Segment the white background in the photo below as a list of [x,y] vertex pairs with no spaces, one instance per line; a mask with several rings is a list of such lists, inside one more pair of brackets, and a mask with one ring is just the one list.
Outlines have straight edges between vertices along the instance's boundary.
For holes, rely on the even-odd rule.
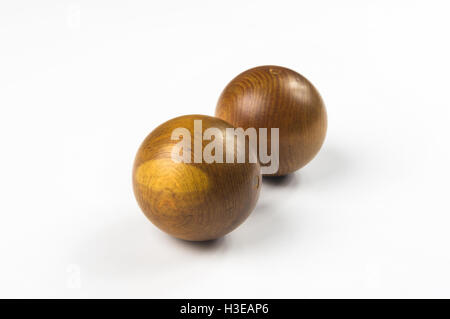
[[[450,164],[449,41],[449,5],[447,1],[78,1],[2,1],[0,10],[0,297],[206,297],[329,298],[450,297],[450,210],[449,195]],[[266,64],[282,65],[300,72],[314,83],[326,103],[329,119],[328,137],[320,153],[307,167],[279,183],[265,180],[258,205],[246,223],[223,239],[209,243],[189,243],[171,238],[154,227],[139,210],[131,189],[131,168],[138,145],[158,125],[175,116],[197,113],[212,115],[223,87],[237,74],[249,68]]]

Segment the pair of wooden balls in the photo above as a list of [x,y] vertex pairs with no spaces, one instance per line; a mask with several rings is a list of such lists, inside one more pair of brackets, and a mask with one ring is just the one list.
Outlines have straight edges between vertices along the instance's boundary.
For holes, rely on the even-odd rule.
[[[195,125],[195,121],[201,121],[201,136],[213,129],[223,134],[214,135],[218,145],[227,145],[226,128],[256,128],[279,129],[279,171],[269,175],[280,176],[290,174],[307,164],[319,151],[326,135],[327,119],[325,106],[317,90],[306,78],[296,72],[286,68],[277,66],[261,66],[246,71],[240,74],[226,86],[219,99],[216,109],[216,117],[200,115],[188,115],[173,119],[161,125],[148,135],[138,150],[133,169],[133,185],[136,198],[145,215],[159,228],[177,238],[193,241],[202,241],[215,239],[225,235],[240,225],[249,215],[255,207],[261,187],[261,167],[258,161],[253,162],[248,159],[252,156],[258,157],[258,149],[246,148],[248,155],[243,163],[238,163],[236,151],[238,147],[231,148],[223,147],[223,158],[233,158],[233,162],[213,162],[197,161],[195,152],[199,147],[202,151],[212,141],[203,139],[198,146],[194,141],[182,151],[185,161],[174,161],[173,153],[179,153],[180,140],[174,139],[174,130],[181,128],[193,139],[199,132]],[[271,137],[269,132],[267,145],[270,151]]]

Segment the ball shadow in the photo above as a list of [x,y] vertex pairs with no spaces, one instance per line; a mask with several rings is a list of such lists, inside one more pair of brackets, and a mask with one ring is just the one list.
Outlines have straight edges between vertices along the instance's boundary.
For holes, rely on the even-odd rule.
[[267,185],[271,185],[279,187],[284,187],[288,186],[293,187],[297,186],[299,183],[299,176],[295,173],[294,173],[282,176],[263,176],[263,182]]
[[300,179],[307,184],[316,184],[327,183],[332,181],[335,182],[345,174],[347,177],[350,169],[354,170],[358,167],[357,163],[350,163],[350,161],[342,150],[332,145],[330,145],[321,150],[313,160],[304,167],[297,171],[287,175],[281,176],[263,176],[263,184],[272,188],[298,187]]
[[193,262],[199,258],[207,258],[212,254],[221,254],[226,248],[226,237],[208,241],[196,242],[177,239],[157,229],[137,212],[134,216],[124,218],[103,228],[98,230],[80,244],[79,248],[72,258],[82,264],[87,276],[99,280],[121,279],[141,275],[148,279],[149,274],[153,277],[169,273],[174,268],[179,267],[180,260]]
[[189,241],[168,236],[168,237],[173,244],[179,247],[193,251],[201,252],[205,252],[217,250],[223,248],[225,245],[225,237],[223,237],[216,239],[205,241]]

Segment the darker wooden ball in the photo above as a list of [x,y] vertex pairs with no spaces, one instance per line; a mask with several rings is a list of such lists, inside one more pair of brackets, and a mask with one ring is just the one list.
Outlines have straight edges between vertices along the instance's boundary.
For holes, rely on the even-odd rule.
[[[259,164],[246,162],[242,163],[220,163],[216,162],[207,163],[202,159],[202,163],[195,163],[194,152],[195,148],[194,127],[194,120],[202,120],[201,135],[209,128],[217,128],[222,134],[214,138],[226,139],[225,128],[233,128],[230,124],[218,118],[200,115],[189,115],[173,119],[161,125],[148,135],[138,150],[133,167],[133,185],[135,196],[140,207],[149,220],[162,230],[175,237],[186,240],[195,241],[202,241],[215,239],[223,236],[239,226],[249,215],[255,207],[261,187],[261,177]],[[183,137],[175,135],[179,140],[173,140],[174,130],[178,128],[187,129],[192,138],[186,151],[191,163],[174,161],[173,157],[174,149]],[[233,149],[226,148],[225,140],[220,140],[224,146],[223,152],[224,159],[228,152],[233,152],[231,157],[237,159]],[[202,139],[200,144],[203,149],[212,141]],[[177,148],[176,154],[181,154]]]
[[[219,99],[216,109],[216,116],[230,123],[234,126],[246,129],[250,127],[257,128],[267,128],[270,133],[270,128],[279,128],[279,169],[275,176],[282,176],[293,172],[301,168],[311,161],[321,148],[326,134],[327,124],[326,108],[320,95],[314,86],[304,77],[295,71],[279,66],[260,66],[243,72],[233,79],[224,89]],[[268,146],[270,150],[270,134],[269,136]]]

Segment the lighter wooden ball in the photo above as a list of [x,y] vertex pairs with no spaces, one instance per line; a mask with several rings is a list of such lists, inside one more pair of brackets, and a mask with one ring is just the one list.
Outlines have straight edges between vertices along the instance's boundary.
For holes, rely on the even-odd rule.
[[[140,207],[149,220],[160,229],[177,238],[192,241],[204,241],[219,238],[230,232],[240,225],[249,215],[255,207],[260,191],[261,180],[260,167],[258,163],[236,163],[204,163],[194,163],[194,120],[202,120],[202,132],[211,127],[217,128],[224,134],[226,128],[233,128],[230,124],[218,118],[200,115],[189,115],[172,119],[158,127],[146,137],[139,149],[136,156],[133,169],[133,185],[135,196]],[[172,139],[172,131],[177,128],[186,128],[192,135],[192,146],[190,152],[192,163],[176,162],[172,159],[172,150],[179,141]],[[205,140],[201,143],[203,148],[212,141]],[[230,150],[226,149],[224,140],[224,158]]]
[[[250,128],[267,128],[270,133],[270,128],[279,128],[279,169],[275,176],[283,176],[300,169],[313,159],[320,149],[325,138],[327,127],[327,119],[326,108],[320,95],[314,86],[304,77],[295,71],[279,66],[260,66],[243,72],[233,79],[224,89],[219,99],[216,109],[216,116],[230,123],[235,127]],[[270,137],[268,143],[270,149]]]

